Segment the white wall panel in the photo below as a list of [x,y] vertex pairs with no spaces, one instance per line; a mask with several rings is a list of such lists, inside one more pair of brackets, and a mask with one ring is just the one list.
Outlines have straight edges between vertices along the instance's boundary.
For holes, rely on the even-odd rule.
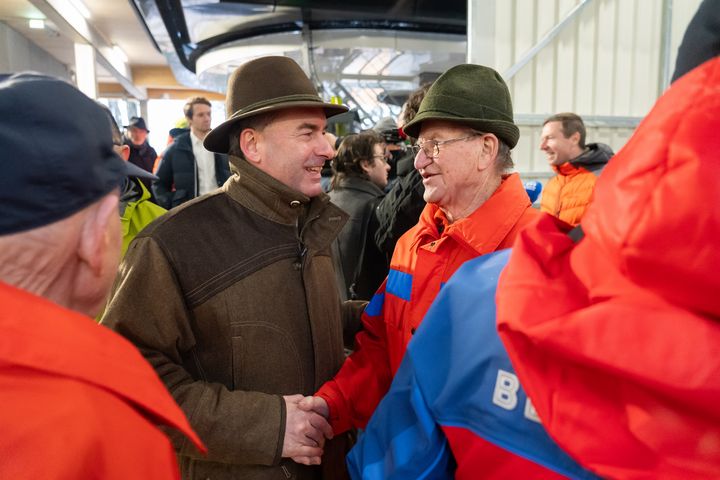
[[[554,45],[550,44],[538,53],[535,61],[525,67],[523,70],[532,69],[535,71],[534,80],[534,100],[532,105],[523,105],[523,108],[532,113],[553,111],[555,103],[555,75],[554,60],[556,53],[556,49]],[[536,38],[548,31],[552,29],[557,22],[557,5],[555,1],[552,1],[543,3],[541,9],[537,9],[536,32]],[[522,70],[518,73],[523,74]],[[518,107],[515,106],[516,112]]]
[[[589,120],[588,142],[600,141],[619,151],[634,130],[628,121],[636,123],[648,112],[663,89],[663,9],[671,4],[670,41],[670,74],[674,68],[677,50],[687,25],[702,0],[591,0],[582,11],[508,81],[522,138],[513,153],[517,169],[527,177],[548,178],[552,173],[538,148],[542,119],[554,113],[571,110]],[[494,68],[503,73],[518,62],[576,7],[581,4],[583,0],[470,0],[470,15],[495,14],[494,43],[485,39],[484,48],[493,48],[493,53],[484,57],[494,59]],[[469,44],[474,41],[470,32]]]
[[[519,58],[535,44],[537,36],[535,32],[536,28],[535,15],[536,2],[533,0],[518,0],[515,2],[515,11],[523,14],[515,14],[512,29],[514,33],[512,49],[512,59],[507,59],[510,61]],[[520,71],[513,80],[515,94],[513,97],[513,101],[520,104],[532,105],[534,97],[534,87],[535,81],[533,68],[527,68]]]
[[595,57],[594,95],[592,101],[592,111],[599,115],[613,115],[613,105],[611,100],[614,95],[614,69],[616,44],[615,25],[616,12],[618,8],[617,2],[596,2],[595,9],[595,19],[597,26]]

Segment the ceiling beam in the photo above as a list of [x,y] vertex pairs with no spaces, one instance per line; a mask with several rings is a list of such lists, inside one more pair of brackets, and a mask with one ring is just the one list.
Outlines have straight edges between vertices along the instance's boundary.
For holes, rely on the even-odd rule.
[[136,85],[149,88],[167,87],[168,88],[185,88],[185,86],[179,84],[170,68],[166,66],[133,66],[131,69],[132,77]]
[[89,44],[95,50],[97,62],[118,81],[129,94],[140,100],[144,100],[148,97],[145,92],[134,84],[129,73],[120,72],[112,62],[112,45],[78,12],[69,0],[29,0],[31,4],[39,10],[51,21],[56,25],[61,34],[77,43]]

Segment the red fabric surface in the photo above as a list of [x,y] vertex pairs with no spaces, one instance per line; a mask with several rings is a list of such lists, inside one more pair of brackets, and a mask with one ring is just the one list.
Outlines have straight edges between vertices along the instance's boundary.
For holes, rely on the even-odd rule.
[[115,479],[142,478],[180,478],[175,454],[169,440],[156,424],[164,425],[181,431],[204,453],[204,447],[189,425],[184,415],[151,368],[132,345],[121,337],[84,316],[61,307],[46,300],[0,282],[0,404],[0,478],[92,478]]
[[546,215],[521,233],[498,286],[498,329],[520,379],[549,434],[580,463],[603,476],[622,479],[661,478],[665,479],[720,478],[720,233],[720,58],[715,58],[676,82],[662,97],[621,152],[613,158],[598,181],[593,202],[582,222],[586,237],[576,245],[566,234],[567,226]]

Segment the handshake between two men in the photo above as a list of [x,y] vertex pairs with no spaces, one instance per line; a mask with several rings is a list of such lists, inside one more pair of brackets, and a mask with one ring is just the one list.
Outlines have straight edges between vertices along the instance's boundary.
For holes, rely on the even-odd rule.
[[329,414],[329,409],[325,399],[297,394],[283,397],[286,405],[286,425],[283,446],[282,457],[287,457],[298,463],[309,465],[320,465],[325,441],[333,438],[333,430],[328,422]]

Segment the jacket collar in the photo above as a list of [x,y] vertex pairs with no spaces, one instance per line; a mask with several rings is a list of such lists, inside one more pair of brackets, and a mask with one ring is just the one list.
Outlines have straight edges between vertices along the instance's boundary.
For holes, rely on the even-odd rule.
[[0,312],[0,363],[20,366],[50,373],[57,376],[73,378],[113,392],[127,401],[143,414],[155,421],[178,429],[191,440],[201,451],[205,450],[186,418],[158,378],[156,373],[129,342],[117,334],[96,324],[93,320],[79,313],[67,309],[33,294],[0,281],[0,302],[4,307]]
[[259,169],[253,166],[245,160],[235,156],[229,156],[232,170],[235,174],[226,183],[223,188],[231,198],[255,213],[272,221],[287,225],[295,225],[301,230],[306,220],[324,216],[327,221],[318,226],[317,221],[313,226],[314,230],[311,235],[304,236],[303,240],[310,236],[319,242],[318,247],[326,246],[338,234],[347,220],[348,215],[339,208],[331,203],[328,194],[322,193],[315,197],[311,198],[285,185]]
[[142,143],[143,144],[138,145],[134,144],[130,139],[127,139],[125,143],[132,150],[142,154],[143,152],[149,148],[149,144],[147,140]]
[[553,171],[559,175],[566,176],[572,176],[585,170],[580,166],[575,165],[569,161],[559,165],[553,165],[552,167]]
[[356,190],[376,196],[382,196],[384,193],[378,186],[371,181],[361,177],[351,176],[346,176],[338,181],[337,188],[342,188]]
[[495,251],[517,223],[522,215],[531,205],[530,201],[518,174],[514,173],[504,177],[500,185],[487,201],[466,218],[450,223],[444,213],[437,205],[427,204],[421,215],[420,223],[424,227],[420,230],[419,239],[424,243],[422,237],[430,237],[436,239],[450,237],[474,250],[480,255]]
[[174,148],[179,150],[183,150],[192,151],[192,143],[190,137],[190,132],[187,132],[177,136],[173,143]]

